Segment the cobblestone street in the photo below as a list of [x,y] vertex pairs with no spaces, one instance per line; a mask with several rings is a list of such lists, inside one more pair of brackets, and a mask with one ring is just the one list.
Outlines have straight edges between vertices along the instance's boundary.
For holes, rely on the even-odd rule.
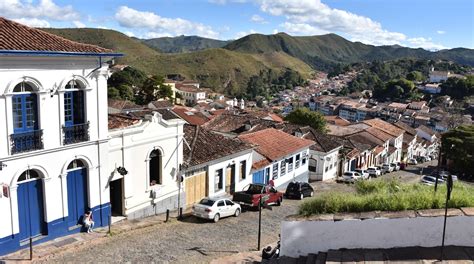
[[[58,263],[71,262],[161,262],[185,263],[209,262],[214,259],[243,252],[254,251],[257,246],[258,211],[245,211],[238,217],[231,217],[223,219],[217,223],[210,222],[198,219],[192,216],[185,217],[183,221],[172,220],[168,223],[164,223],[126,232],[108,237],[98,238],[85,245],[69,248],[55,255],[39,260],[39,262],[54,262]],[[301,201],[285,199],[281,207],[273,206],[271,211],[266,209],[262,211],[262,246],[275,243],[278,239],[281,221],[288,215],[296,214]],[[382,179],[398,178],[405,182],[418,182],[420,175],[420,168],[431,164],[418,165],[406,170],[383,175]],[[325,192],[338,190],[348,192],[354,191],[353,185],[331,182],[317,182],[312,184],[315,188],[315,195],[319,195]]]

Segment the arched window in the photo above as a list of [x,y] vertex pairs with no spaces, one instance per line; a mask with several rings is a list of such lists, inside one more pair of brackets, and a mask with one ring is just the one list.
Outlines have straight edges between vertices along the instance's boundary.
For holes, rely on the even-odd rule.
[[149,172],[150,186],[163,184],[162,183],[162,155],[160,151],[158,150],[153,150],[150,155],[149,168]]
[[13,129],[12,142],[12,154],[34,150],[38,149],[42,149],[41,131],[39,131],[37,94],[34,91],[33,87],[27,82],[21,82],[15,86],[13,90],[12,103]]
[[69,165],[68,164],[67,170],[70,170],[78,168],[82,168],[86,167],[84,163],[80,160],[78,159],[73,160]]
[[70,80],[65,87],[66,91],[64,94],[64,104],[65,126],[67,127],[75,125],[82,124],[85,122],[84,103],[84,95],[80,83],[74,80]]
[[88,126],[85,115],[84,94],[83,88],[80,83],[75,80],[71,80],[65,85],[64,102],[64,145],[69,144],[81,142],[89,140]]
[[40,178],[40,176],[38,172],[34,170],[26,170],[26,171],[22,173],[18,179],[18,182],[26,181],[32,179],[36,179]]

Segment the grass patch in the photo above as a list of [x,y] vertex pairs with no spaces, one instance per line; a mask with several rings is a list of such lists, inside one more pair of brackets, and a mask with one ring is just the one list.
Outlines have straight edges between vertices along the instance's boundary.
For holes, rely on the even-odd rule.
[[[317,214],[345,212],[389,211],[432,209],[437,209],[444,208],[446,195],[446,186],[442,185],[438,186],[438,191],[434,193],[434,187],[420,184],[410,184],[402,183],[396,180],[389,181],[377,180],[371,181],[360,181],[355,184],[356,189],[356,193],[338,192],[325,193],[318,197],[306,201],[301,204],[299,210],[299,214],[306,216]],[[474,187],[466,185],[460,182],[455,182],[452,194],[451,199],[448,203],[448,208],[474,207]]]

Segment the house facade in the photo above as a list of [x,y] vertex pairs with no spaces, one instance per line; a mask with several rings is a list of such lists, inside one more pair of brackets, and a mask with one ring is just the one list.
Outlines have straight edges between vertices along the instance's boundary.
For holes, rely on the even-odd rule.
[[179,180],[179,169],[183,159],[183,126],[185,122],[169,112],[169,110],[162,110],[142,112],[139,117],[133,117],[126,115],[109,115],[108,170],[108,179],[107,184],[110,190],[110,203],[113,216],[124,216],[130,219],[142,218],[178,208],[178,204],[184,205],[185,195]]
[[238,139],[225,137],[219,134],[194,125],[185,125],[184,130],[184,135],[185,139],[183,147],[184,156],[182,170],[184,176],[185,203],[188,208],[205,197],[213,197],[233,194],[234,192],[239,191],[252,182],[250,175],[252,163],[252,157],[254,146],[246,143]]
[[108,175],[106,159],[108,153],[107,112],[107,79],[109,74],[107,61],[118,55],[107,49],[73,42],[5,19],[0,17],[0,35],[7,36],[0,44],[0,115],[3,123],[0,129],[0,161],[4,165],[0,171],[0,184],[2,188],[2,194],[0,198],[0,255],[16,250],[27,245],[27,241],[32,238],[35,244],[82,230],[81,219],[85,212],[90,210],[97,226],[107,226],[110,212],[109,191],[107,185]]
[[238,138],[246,142],[253,144],[257,146],[252,158],[253,162],[252,167],[252,182],[257,183],[268,184],[272,181],[274,186],[278,189],[284,189],[292,181],[301,181],[308,182],[309,178],[308,170],[309,158],[309,147],[313,145],[313,141],[296,137],[279,130],[272,128],[269,128],[255,132],[241,135]]

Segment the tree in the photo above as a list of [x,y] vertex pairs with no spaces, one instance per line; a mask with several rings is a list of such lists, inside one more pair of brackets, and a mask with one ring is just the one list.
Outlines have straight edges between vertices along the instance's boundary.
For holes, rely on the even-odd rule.
[[442,157],[452,162],[452,169],[461,173],[474,174],[474,125],[470,125],[468,126],[461,126],[445,133],[442,137],[442,144],[441,149]]
[[294,124],[305,125],[309,126],[320,132],[325,133],[326,133],[326,121],[323,116],[323,115],[318,112],[312,111],[311,111],[307,108],[298,108],[286,116],[285,119],[287,121]]
[[164,78],[155,75],[148,78],[144,81],[143,86],[141,90],[136,99],[137,103],[142,104],[142,105],[147,104],[152,101],[162,98],[164,99],[168,99],[172,100],[173,92],[170,86],[164,84]]
[[454,78],[452,77],[447,79],[441,86],[441,94],[450,96],[457,99],[462,99],[462,98],[474,95],[474,76],[470,75],[471,76],[468,76],[464,79]]
[[422,73],[418,71],[411,71],[411,72],[407,74],[406,79],[411,80],[409,81],[414,81],[419,82],[424,80],[425,79]]

